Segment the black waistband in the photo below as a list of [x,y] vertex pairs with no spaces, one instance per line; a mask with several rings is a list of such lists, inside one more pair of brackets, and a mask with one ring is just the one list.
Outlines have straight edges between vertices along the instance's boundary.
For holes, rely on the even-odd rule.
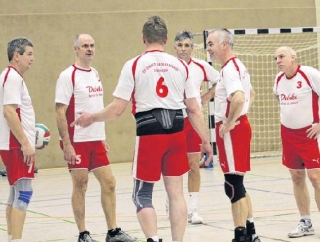
[[149,111],[141,112],[135,114],[136,124],[136,128],[137,136],[149,135],[160,134],[169,134],[178,132],[183,130],[184,126],[184,119],[183,115],[182,110],[154,109]]

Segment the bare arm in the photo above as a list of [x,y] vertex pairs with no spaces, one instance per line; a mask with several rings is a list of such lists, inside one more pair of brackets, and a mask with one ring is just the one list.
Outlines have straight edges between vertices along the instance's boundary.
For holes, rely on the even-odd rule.
[[207,92],[201,97],[202,101],[202,105],[204,105],[208,103],[213,97],[214,99],[216,85],[217,84],[213,85],[211,89],[207,90],[209,91]]
[[78,125],[82,127],[86,127],[90,125],[95,122],[100,122],[112,120],[117,118],[122,115],[126,108],[129,102],[123,99],[119,98],[114,98],[113,102],[110,103],[110,104],[100,111],[96,113],[88,113],[84,112],[80,114],[82,115],[72,123],[71,126]]
[[13,104],[9,105],[4,105],[3,110],[3,114],[6,120],[11,131],[21,145],[24,158],[24,162],[29,165],[33,163],[35,160],[35,150],[34,145],[31,144],[22,127],[20,120],[16,111],[18,107],[17,105]]
[[255,92],[252,88],[250,91],[250,100],[249,109],[250,109],[254,101],[255,97]]
[[204,151],[207,155],[207,159],[205,162],[206,166],[212,159],[213,155],[212,145],[211,147],[210,143],[207,126],[205,122],[203,114],[195,98],[190,98],[192,99],[186,99],[185,102],[187,109],[188,117],[193,127],[199,135],[202,140],[202,145],[203,153]]
[[68,106],[69,105],[62,104],[60,103],[56,103],[56,121],[60,137],[61,137],[63,145],[64,158],[67,162],[71,164],[75,164],[76,160],[76,154],[71,142],[68,130],[68,126],[67,122],[66,113]]
[[224,123],[220,126],[219,135],[219,136],[223,138],[225,133],[229,132],[232,128],[233,129],[236,124],[237,119],[239,118],[245,101],[245,97],[243,92],[241,91],[237,91],[232,94],[230,108],[229,112],[228,117],[225,123]]
[[234,124],[238,118],[239,118],[245,101],[245,97],[243,92],[241,91],[237,91],[232,94],[230,109],[229,114],[227,119],[226,124]]

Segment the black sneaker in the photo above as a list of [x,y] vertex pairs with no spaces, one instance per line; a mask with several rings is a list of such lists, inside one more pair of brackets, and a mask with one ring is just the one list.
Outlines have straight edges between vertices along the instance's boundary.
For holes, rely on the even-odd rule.
[[235,238],[231,241],[234,242],[247,242],[247,231],[245,227],[239,226],[240,227],[236,227],[234,231]]
[[7,173],[5,165],[4,168],[3,166],[0,170],[0,175],[3,176],[7,176]]
[[255,227],[253,222],[249,222],[248,219],[246,223],[247,235],[247,242],[261,242],[260,238],[257,236],[253,238],[253,235],[256,235]]
[[107,234],[106,238],[106,242],[137,242],[138,240],[138,238],[134,237],[132,237],[128,234],[121,230],[121,228],[117,228],[118,232],[116,235],[112,236],[108,233]]
[[78,242],[97,242],[97,241],[92,239],[90,235],[90,232],[89,231],[85,231],[81,233],[80,233],[78,238]]
[[261,242],[260,238],[258,236],[256,237],[251,241],[254,242]]

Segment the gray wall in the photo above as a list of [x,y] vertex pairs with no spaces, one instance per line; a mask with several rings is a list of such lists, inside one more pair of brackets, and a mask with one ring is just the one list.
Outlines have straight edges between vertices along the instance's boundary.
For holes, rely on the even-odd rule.
[[[214,0],[209,1],[171,0],[109,1],[55,0],[1,1],[0,16],[0,56],[0,66],[2,70],[7,65],[6,50],[6,43],[12,38],[18,36],[25,36],[33,40],[36,61],[31,69],[26,73],[25,78],[34,103],[37,122],[44,123],[50,128],[51,134],[50,145],[43,150],[37,152],[37,167],[42,168],[65,166],[59,146],[58,137],[55,121],[54,94],[56,80],[60,72],[75,61],[72,46],[73,39],[76,34],[84,32],[91,34],[96,40],[96,55],[93,65],[99,72],[104,85],[105,97],[106,104],[112,100],[112,93],[116,85],[121,68],[125,61],[132,57],[141,53],[144,49],[141,32],[142,25],[149,15],[161,15],[167,22],[169,30],[169,41],[167,47],[168,53],[173,53],[173,39],[176,32],[183,29],[187,29],[193,32],[197,32],[218,27],[234,28],[267,28],[316,26],[316,17],[315,0],[268,0],[249,0],[237,1],[226,0],[222,1]],[[107,124],[107,139],[111,146],[109,157],[112,163],[131,161],[135,137],[135,125],[130,113],[130,106],[124,115],[116,121],[112,121]]]

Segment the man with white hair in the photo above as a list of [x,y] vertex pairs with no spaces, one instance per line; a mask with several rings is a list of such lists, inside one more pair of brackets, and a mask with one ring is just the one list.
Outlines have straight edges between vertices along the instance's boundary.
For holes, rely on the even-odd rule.
[[234,229],[235,237],[231,242],[239,242],[243,241],[250,242],[260,242],[259,238],[256,234],[250,197],[244,186],[244,177],[246,172],[250,171],[250,155],[251,127],[247,115],[253,101],[254,93],[250,80],[250,76],[248,71],[242,62],[237,58],[233,52],[233,36],[231,32],[226,29],[217,29],[209,33],[207,40],[207,50],[212,60],[216,60],[221,64],[220,79],[216,85],[215,96],[215,106],[216,140],[218,149],[220,166],[224,174],[225,182],[224,186],[226,194],[230,199],[235,230]]

